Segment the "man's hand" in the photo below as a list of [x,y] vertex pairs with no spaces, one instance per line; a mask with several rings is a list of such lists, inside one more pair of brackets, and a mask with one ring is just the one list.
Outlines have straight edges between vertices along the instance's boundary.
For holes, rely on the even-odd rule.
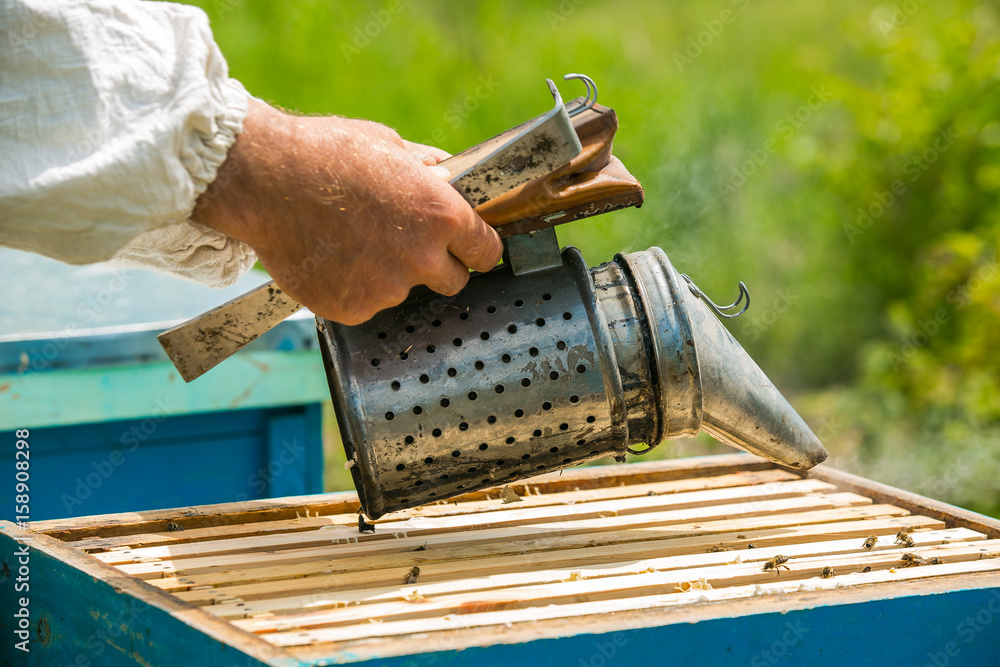
[[378,123],[333,117],[299,117],[286,114],[252,99],[243,130],[230,150],[215,182],[198,200],[192,220],[249,243],[279,286],[318,315],[348,325],[361,324],[379,311],[402,302],[412,287],[421,283],[444,295],[456,294],[468,282],[469,270],[488,271],[499,261],[502,250],[499,237],[431,166],[448,155],[442,151],[402,140],[396,132]]

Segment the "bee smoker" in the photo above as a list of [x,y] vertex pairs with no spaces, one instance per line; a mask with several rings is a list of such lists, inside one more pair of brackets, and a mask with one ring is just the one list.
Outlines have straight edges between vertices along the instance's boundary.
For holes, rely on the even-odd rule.
[[[449,181],[504,238],[504,264],[489,272],[472,276],[467,287],[453,298],[416,287],[402,305],[382,311],[364,325],[348,326],[317,318],[320,346],[350,470],[365,514],[372,520],[390,512],[606,457],[645,453],[664,440],[707,432],[721,441],[788,466],[807,469],[826,459],[825,448],[718,319],[740,315],[750,304],[744,284],[736,303],[720,309],[684,274],[678,273],[660,248],[618,256],[591,270],[574,247],[560,251],[553,226],[643,203],[643,187],[611,153],[618,120],[613,110],[596,103],[598,86],[586,75],[568,74],[584,83],[588,94],[564,105],[555,84],[547,80],[555,105],[550,111],[440,163],[449,168]],[[185,381],[193,380],[302,306],[272,282],[160,334],[158,338]]]
[[344,326],[325,320],[319,321],[321,346],[349,465],[365,515],[375,519],[386,513],[610,456],[623,460],[626,453],[643,453],[666,439],[695,435],[701,429],[730,445],[789,466],[807,469],[828,457],[819,440],[717,318],[713,305],[686,276],[677,272],[661,248],[616,256],[611,262],[590,269],[574,247],[559,252],[553,228],[508,238],[506,262],[488,273],[474,275],[462,293],[449,299],[418,287],[404,303],[359,326]]
[[456,297],[444,297],[417,287],[400,306],[382,311],[364,325],[346,326],[318,318],[320,345],[350,470],[365,514],[374,520],[383,514],[610,456],[624,462],[626,453],[643,454],[665,440],[706,432],[725,443],[788,466],[807,469],[825,460],[828,454],[814,434],[718,319],[739,316],[749,305],[749,294],[740,282],[740,299],[720,309],[684,274],[678,274],[661,248],[616,256],[613,261],[590,269],[575,247],[560,251],[553,225],[643,203],[642,187],[610,153],[618,119],[611,109],[596,104],[597,87],[587,76],[569,75],[587,84],[587,97],[565,105],[583,150],[566,165],[545,177],[513,189],[476,209],[504,238],[504,263],[490,272],[475,275]]

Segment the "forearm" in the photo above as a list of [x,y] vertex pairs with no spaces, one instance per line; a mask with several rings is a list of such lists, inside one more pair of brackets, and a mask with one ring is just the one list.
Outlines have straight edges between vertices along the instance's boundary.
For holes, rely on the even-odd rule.
[[242,132],[233,145],[215,183],[199,198],[193,220],[248,243],[280,286],[319,315],[349,324],[363,322],[380,309],[399,303],[413,286],[421,283],[447,295],[457,292],[468,279],[468,268],[487,271],[500,258],[500,243],[495,233],[477,217],[460,195],[428,166],[437,162],[440,151],[405,142],[392,129],[373,122],[334,117],[305,117],[286,114],[253,100]]
[[180,4],[98,1],[51,5],[25,0],[0,2],[0,24],[19,25],[31,12],[52,14],[34,40],[5,52],[5,86],[0,92],[0,112],[6,113],[0,139],[0,243],[76,263],[114,259],[217,285],[233,281],[257,256],[282,288],[317,314],[349,324],[363,322],[380,309],[400,303],[414,285],[423,284],[443,294],[454,294],[468,281],[468,269],[489,270],[500,257],[500,240],[453,188],[432,171],[443,152],[403,141],[395,131],[378,123],[335,117],[299,117],[249,99],[240,84],[230,79],[203,12]]
[[259,214],[262,209],[272,210],[281,203],[272,199],[276,190],[269,182],[266,188],[261,181],[279,179],[282,166],[288,159],[283,150],[290,142],[286,115],[259,100],[251,99],[241,133],[229,150],[225,161],[219,169],[216,178],[196,201],[191,217],[193,221],[238,239],[259,242],[256,229],[259,225]]

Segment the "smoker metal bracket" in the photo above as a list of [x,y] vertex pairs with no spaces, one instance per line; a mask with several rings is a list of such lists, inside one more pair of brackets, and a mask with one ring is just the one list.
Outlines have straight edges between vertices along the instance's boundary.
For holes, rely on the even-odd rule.
[[504,246],[504,263],[511,267],[513,275],[518,276],[562,265],[562,258],[554,226],[508,237],[503,240]]

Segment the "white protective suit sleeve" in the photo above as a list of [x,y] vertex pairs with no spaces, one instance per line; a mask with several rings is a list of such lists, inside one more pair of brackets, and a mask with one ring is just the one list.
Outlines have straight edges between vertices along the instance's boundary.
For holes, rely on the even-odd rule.
[[246,244],[189,221],[196,200],[215,178],[247,115],[248,94],[239,82],[229,78],[226,62],[214,41],[205,12],[197,8],[170,3],[129,0],[0,0],[0,193],[0,245],[32,251],[75,265],[114,259],[118,263],[154,269],[215,286],[229,285],[253,265],[256,256]]

